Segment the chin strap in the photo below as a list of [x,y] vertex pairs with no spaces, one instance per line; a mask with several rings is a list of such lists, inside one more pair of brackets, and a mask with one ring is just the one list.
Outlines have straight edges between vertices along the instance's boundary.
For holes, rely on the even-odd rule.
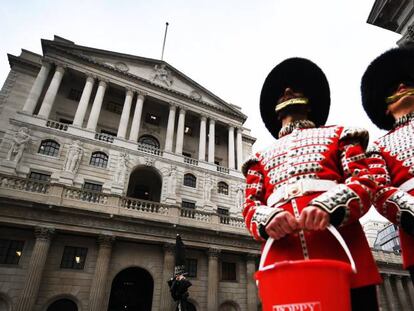
[[293,105],[307,105],[308,103],[309,102],[307,98],[293,98],[276,105],[275,108],[275,112],[278,112],[288,106]]

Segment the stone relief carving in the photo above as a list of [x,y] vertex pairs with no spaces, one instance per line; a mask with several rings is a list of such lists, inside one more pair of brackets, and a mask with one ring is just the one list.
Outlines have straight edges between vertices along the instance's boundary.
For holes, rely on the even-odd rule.
[[116,69],[121,70],[119,71],[128,72],[129,70],[129,68],[125,63],[121,62],[116,62],[118,63],[114,63],[116,64],[114,65]]
[[171,87],[173,82],[173,80],[171,76],[171,72],[164,67],[166,67],[165,64],[158,65],[158,64],[154,66],[155,73],[153,76],[153,81],[157,80],[162,83],[164,83],[167,87]]
[[127,153],[123,152],[119,155],[117,163],[116,171],[114,175],[114,182],[118,184],[123,185],[124,184],[128,168],[129,157]]
[[213,182],[212,177],[208,174],[205,175],[204,184],[204,194],[203,192],[204,197],[204,201],[207,202],[211,202],[211,192],[213,188]]
[[144,164],[147,166],[154,166],[155,160],[154,158],[147,156],[145,157],[144,158]]
[[243,208],[243,206],[245,198],[245,185],[242,183],[239,184],[235,186],[236,198],[236,209],[237,211],[241,211]]
[[32,139],[32,138],[29,133],[30,133],[29,129],[25,127],[21,127],[18,132],[17,132],[13,138],[13,140],[9,150],[7,154],[7,160],[16,162],[17,164],[21,160],[23,153],[26,147]]
[[176,192],[177,178],[177,170],[176,166],[173,166],[173,164],[168,172],[167,191],[168,196],[175,196]]
[[77,171],[79,167],[84,150],[83,150],[81,142],[79,140],[75,140],[69,147],[63,167],[63,170],[71,173],[76,174]]
[[192,92],[191,90],[190,97],[196,100],[201,100],[202,98],[201,94],[194,90]]

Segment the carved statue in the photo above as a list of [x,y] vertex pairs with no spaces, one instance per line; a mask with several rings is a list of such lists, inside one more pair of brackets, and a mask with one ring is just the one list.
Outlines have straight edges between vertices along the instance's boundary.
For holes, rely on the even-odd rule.
[[79,140],[75,140],[69,147],[66,158],[63,168],[64,171],[66,171],[70,172],[74,174],[76,173],[79,167],[80,163],[83,153],[83,149]]
[[155,68],[155,73],[153,77],[153,81],[158,80],[164,83],[170,88],[173,82],[173,81],[170,75],[170,71],[169,71],[165,68],[165,64],[160,64],[162,65],[155,65],[154,70]]
[[124,152],[120,153],[120,154],[118,159],[116,172],[114,176],[114,179],[115,183],[119,184],[123,184],[124,183],[128,167],[128,163],[129,159],[128,154]]
[[32,139],[30,135],[28,134],[30,133],[29,129],[25,127],[21,127],[14,137],[10,148],[7,155],[7,160],[13,161],[17,163],[20,161],[24,151],[27,145],[31,140]]
[[168,174],[167,193],[170,195],[175,195],[177,180],[177,173],[176,166],[171,166],[171,167],[168,173]]
[[243,208],[244,199],[245,193],[245,185],[241,183],[236,186],[236,206],[237,210],[242,210]]
[[204,198],[205,202],[211,202],[211,192],[213,188],[213,181],[210,175],[206,174],[205,176],[204,185]]

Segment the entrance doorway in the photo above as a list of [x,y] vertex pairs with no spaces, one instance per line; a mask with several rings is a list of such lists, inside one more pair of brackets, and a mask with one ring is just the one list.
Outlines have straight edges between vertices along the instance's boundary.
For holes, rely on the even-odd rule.
[[47,311],[78,311],[78,308],[76,304],[72,300],[68,299],[61,299],[54,301],[47,309]]
[[135,267],[133,268],[128,268],[117,274],[112,283],[108,311],[151,311],[154,285],[153,279],[149,273],[144,269]]
[[127,193],[128,197],[140,199],[149,201],[160,202],[162,182],[161,176],[159,174],[154,168],[143,166],[135,169],[130,175]]

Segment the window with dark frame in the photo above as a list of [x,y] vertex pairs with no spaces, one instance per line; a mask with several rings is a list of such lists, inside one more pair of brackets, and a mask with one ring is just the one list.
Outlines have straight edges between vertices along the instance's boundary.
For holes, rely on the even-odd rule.
[[220,215],[225,216],[229,216],[229,210],[227,208],[223,208],[219,207],[217,209],[217,213]]
[[83,187],[83,189],[88,191],[102,192],[102,185],[100,184],[89,182],[84,182]]
[[122,114],[123,105],[113,102],[109,101],[111,102],[106,102],[105,107],[106,110],[117,114]]
[[72,124],[73,122],[73,120],[71,120],[63,118],[59,118],[59,122],[65,124]]
[[189,187],[196,188],[196,177],[193,175],[189,173],[184,175],[184,185]]
[[86,248],[79,247],[65,246],[60,267],[62,268],[69,269],[77,269],[82,270],[84,267],[88,249]]
[[83,92],[77,89],[72,88],[69,93],[67,98],[75,101],[80,101],[82,93]]
[[155,148],[159,149],[160,147],[159,141],[154,137],[150,135],[144,135],[139,138],[138,142],[142,144],[148,145]]
[[21,257],[24,245],[24,241],[15,240],[1,239],[0,240],[0,264],[11,264],[16,265],[18,264]]
[[152,113],[147,113],[145,118],[145,122],[153,125],[159,125],[160,123],[160,117]]
[[29,179],[33,180],[46,182],[50,181],[50,179],[51,175],[49,174],[40,173],[36,172],[30,172],[29,177]]
[[197,259],[189,258],[186,259],[186,264],[185,264],[188,275],[186,276],[196,278],[197,276]]
[[196,207],[195,203],[190,201],[187,201],[183,200],[181,204],[182,207],[185,208],[195,209]]
[[84,182],[83,186],[83,190],[87,191],[85,192],[83,192],[81,198],[83,201],[94,202],[92,203],[99,202],[100,194],[101,191],[102,193],[102,185],[100,184],[88,182]]
[[49,156],[57,157],[59,152],[60,146],[56,141],[52,140],[43,140],[40,145],[38,152],[40,154],[46,155]]
[[229,193],[229,185],[228,187],[227,183],[223,182],[219,182],[218,185],[218,193],[226,195],[230,194]]
[[108,163],[108,157],[105,153],[101,152],[95,152],[91,154],[90,165],[96,166],[99,167],[106,168]]
[[221,270],[221,280],[224,281],[237,281],[236,274],[236,263],[232,262],[225,262],[223,261],[221,265],[222,269]]

